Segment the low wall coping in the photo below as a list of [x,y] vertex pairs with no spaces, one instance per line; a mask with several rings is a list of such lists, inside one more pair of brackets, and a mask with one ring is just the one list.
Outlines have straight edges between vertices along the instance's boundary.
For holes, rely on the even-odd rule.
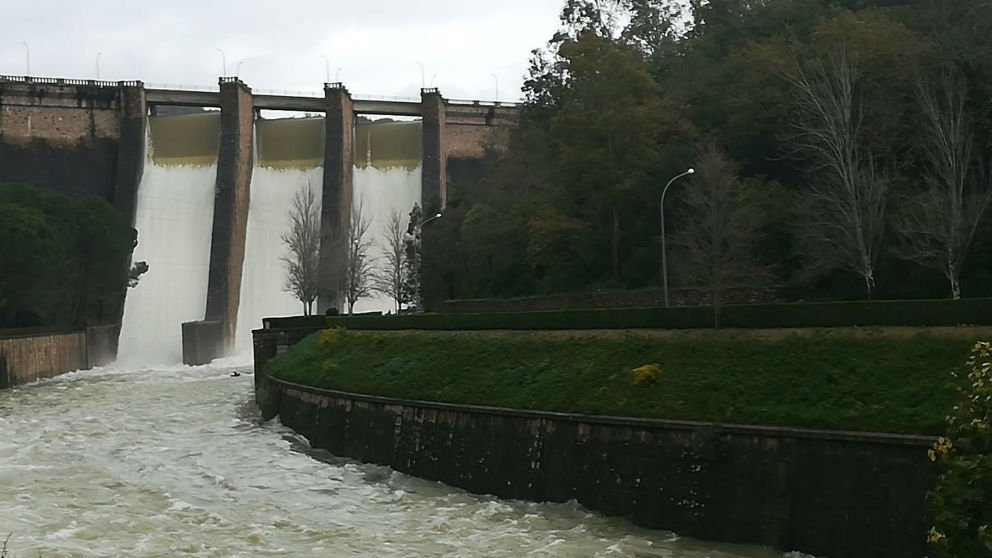
[[722,432],[742,435],[829,440],[874,444],[928,447],[934,442],[935,436],[815,429],[759,425],[727,424],[712,422],[658,419],[622,416],[594,415],[474,405],[456,404],[361,394],[320,388],[294,383],[266,375],[266,379],[276,384],[295,390],[314,394],[382,404],[501,416],[551,420],[653,429],[693,431],[703,428],[717,428]]

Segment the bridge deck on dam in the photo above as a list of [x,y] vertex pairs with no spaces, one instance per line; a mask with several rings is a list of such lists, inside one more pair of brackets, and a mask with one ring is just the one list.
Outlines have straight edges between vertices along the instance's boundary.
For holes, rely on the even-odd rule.
[[[147,102],[151,105],[165,105],[199,107],[220,107],[219,92],[205,91],[161,89],[146,89]],[[324,112],[328,108],[325,99],[321,97],[315,97],[268,94],[255,94],[253,96],[255,109],[284,110],[306,112]],[[353,102],[353,112],[359,114],[381,114],[409,116],[423,116],[422,103],[416,101],[356,99]],[[480,109],[497,108],[512,109],[516,106],[511,103],[485,103],[474,101],[449,105],[447,112],[464,113],[476,112]]]

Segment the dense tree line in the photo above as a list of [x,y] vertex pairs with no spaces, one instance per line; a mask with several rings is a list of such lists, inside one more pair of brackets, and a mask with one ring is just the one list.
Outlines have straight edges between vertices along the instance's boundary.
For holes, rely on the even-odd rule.
[[992,294],[992,227],[987,215],[992,116],[992,5],[966,0],[733,0],[683,3],[660,0],[566,0],[560,29],[545,47],[535,51],[524,87],[525,104],[508,153],[496,155],[478,180],[452,180],[448,212],[428,232],[424,265],[435,297],[468,298],[661,285],[660,193],[667,181],[690,167],[708,168],[674,183],[665,204],[672,284],[718,291],[728,286],[780,286],[805,299],[980,296]]
[[0,328],[30,326],[76,326],[88,323],[111,323],[119,319],[125,286],[137,279],[128,275],[127,263],[136,242],[136,233],[125,216],[105,201],[95,196],[67,196],[53,191],[22,184],[0,184]]

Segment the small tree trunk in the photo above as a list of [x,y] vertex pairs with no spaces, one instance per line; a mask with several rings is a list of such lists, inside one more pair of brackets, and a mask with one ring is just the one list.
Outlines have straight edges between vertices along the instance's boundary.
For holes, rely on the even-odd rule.
[[712,293],[712,300],[714,315],[714,329],[720,329],[720,315],[721,311],[720,298],[719,292],[714,290]]
[[349,316],[353,314],[353,309],[355,302],[354,300],[350,299],[349,298],[348,305],[348,312]]
[[619,238],[620,228],[618,211],[615,202],[612,207],[612,268],[613,278],[615,281],[619,281]]
[[952,300],[960,300],[960,280],[958,276],[953,269],[949,269],[949,278],[951,287],[952,295]]

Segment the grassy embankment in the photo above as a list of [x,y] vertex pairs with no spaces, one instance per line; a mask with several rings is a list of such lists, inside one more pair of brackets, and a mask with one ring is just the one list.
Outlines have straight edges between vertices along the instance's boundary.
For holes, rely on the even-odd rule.
[[[510,332],[342,332],[327,344],[317,332],[267,364],[267,373],[285,380],[318,387],[400,398],[582,413],[887,432],[939,434],[955,396],[951,372],[962,365],[976,339],[990,337],[990,328],[939,328],[932,330],[881,328],[876,329],[818,330]],[[632,369],[655,362],[662,368],[651,383],[635,384]]]

